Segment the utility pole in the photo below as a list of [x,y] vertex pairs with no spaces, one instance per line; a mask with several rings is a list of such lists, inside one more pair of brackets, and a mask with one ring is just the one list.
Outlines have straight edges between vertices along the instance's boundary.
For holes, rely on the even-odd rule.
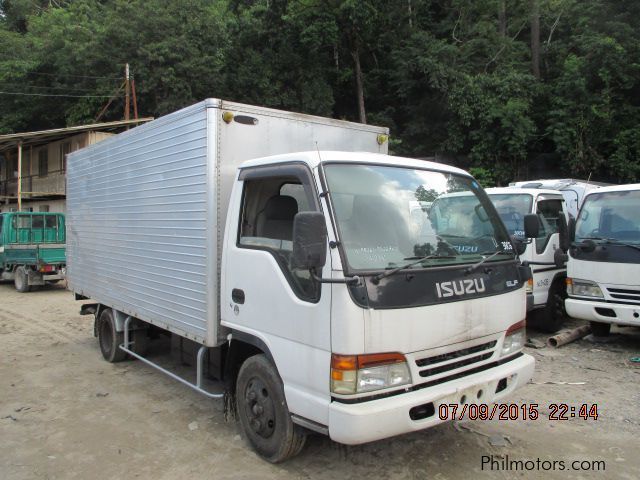
[[130,117],[130,82],[129,65],[130,64],[126,63],[125,68],[125,104],[124,119],[129,121]]
[[138,114],[137,101],[135,85],[135,77],[132,77],[131,82],[131,87],[133,102],[134,115],[134,119],[138,120]]
[[22,142],[18,142],[18,164],[17,191],[18,207],[18,211],[22,211],[22,153]]

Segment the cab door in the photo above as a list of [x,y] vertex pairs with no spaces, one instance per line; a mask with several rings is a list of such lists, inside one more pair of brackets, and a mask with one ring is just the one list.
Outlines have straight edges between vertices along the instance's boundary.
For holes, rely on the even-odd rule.
[[303,211],[321,211],[311,170],[301,162],[249,168],[241,170],[232,195],[225,237],[221,291],[221,308],[222,324],[258,339],[266,345],[284,384],[288,407],[291,412],[324,425],[328,424],[330,357],[330,319],[331,289],[313,279],[308,271],[292,269],[289,262],[292,251],[293,224],[296,213]]
[[[554,263],[554,252],[559,246],[559,222],[561,216],[565,216],[564,199],[560,196],[539,195],[536,200],[535,210],[539,220],[540,228],[538,237],[534,241],[534,262]],[[533,285],[534,305],[541,305],[546,304],[549,290],[557,273],[567,268],[558,268],[553,265],[545,266],[533,265]]]

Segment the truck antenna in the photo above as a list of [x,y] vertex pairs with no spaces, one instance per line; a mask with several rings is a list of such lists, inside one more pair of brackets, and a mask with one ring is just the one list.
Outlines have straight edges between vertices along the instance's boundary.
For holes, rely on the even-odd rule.
[[316,142],[315,140],[316,150],[318,154],[319,159],[320,163],[322,160],[318,144],[317,140]]

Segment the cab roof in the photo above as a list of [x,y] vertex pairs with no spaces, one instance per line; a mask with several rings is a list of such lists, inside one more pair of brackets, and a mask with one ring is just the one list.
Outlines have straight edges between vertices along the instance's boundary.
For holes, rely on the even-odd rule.
[[362,152],[324,151],[308,151],[288,154],[270,156],[249,160],[243,163],[240,168],[247,168],[296,161],[302,161],[308,164],[311,168],[315,168],[321,163],[335,162],[354,163],[363,163],[433,170],[445,173],[452,173],[466,176],[470,176],[469,173],[461,169],[447,165],[429,161],[376,153]]
[[510,187],[499,187],[489,188],[485,189],[488,195],[495,194],[526,194],[534,196],[543,195],[555,195],[561,197],[562,193],[557,190],[548,189],[528,188],[521,188],[516,186]]
[[608,192],[618,192],[629,191],[640,190],[640,182],[635,184],[619,185],[604,187],[588,192],[585,196],[589,196],[597,194],[600,194]]

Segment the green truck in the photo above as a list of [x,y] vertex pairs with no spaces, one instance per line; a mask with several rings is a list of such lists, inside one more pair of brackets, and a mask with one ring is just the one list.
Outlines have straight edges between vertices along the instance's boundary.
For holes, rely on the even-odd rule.
[[13,212],[0,214],[0,279],[5,280],[13,280],[17,291],[24,293],[30,291],[32,286],[41,286],[50,283],[56,283],[64,278],[66,266],[65,241],[65,216],[60,213],[45,213]]

